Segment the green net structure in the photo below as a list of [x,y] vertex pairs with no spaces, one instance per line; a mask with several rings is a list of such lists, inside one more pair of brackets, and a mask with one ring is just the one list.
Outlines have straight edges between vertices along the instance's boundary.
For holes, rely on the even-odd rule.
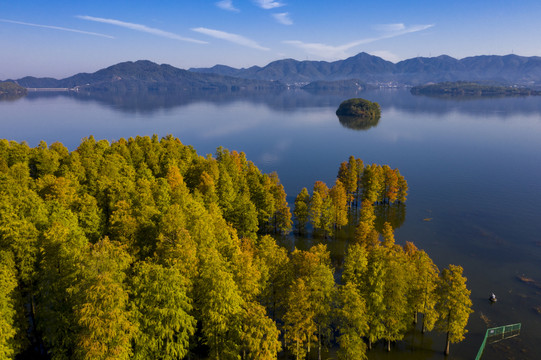
[[492,328],[487,329],[484,339],[476,357],[475,360],[480,360],[486,345],[519,335],[521,328],[521,323],[514,324],[508,325]]

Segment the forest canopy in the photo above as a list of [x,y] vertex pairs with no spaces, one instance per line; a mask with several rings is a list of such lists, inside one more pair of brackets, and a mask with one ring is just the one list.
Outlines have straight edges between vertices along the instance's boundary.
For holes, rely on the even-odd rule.
[[381,112],[379,104],[365,99],[359,98],[353,98],[343,101],[340,105],[336,112],[336,115],[341,116],[366,117],[371,118],[375,118],[379,119]]
[[[340,359],[364,359],[366,349],[379,340],[388,344],[401,340],[417,319],[417,313],[423,313],[423,331],[437,329],[448,334],[449,342],[462,341],[472,304],[461,267],[452,265],[441,273],[426,253],[410,243],[396,245],[391,222],[378,223],[378,208],[406,202],[407,183],[397,169],[375,164],[367,165],[352,156],[340,166],[335,184],[331,188],[317,180],[311,194],[304,188],[296,199],[292,216],[285,191],[276,173],[264,174],[241,152],[218,148],[214,156],[201,156],[172,135],[159,139],[156,135],[112,141],[85,138],[71,153],[62,143],[41,143],[35,148],[14,141],[0,140],[0,346],[0,357],[10,359],[18,355],[30,358],[75,359],[177,359],[181,358],[250,359],[303,358],[336,346]],[[344,269],[338,277],[327,245],[344,225],[356,228],[340,267]],[[287,249],[279,243],[294,227],[299,232],[313,231],[314,245],[307,249]]]

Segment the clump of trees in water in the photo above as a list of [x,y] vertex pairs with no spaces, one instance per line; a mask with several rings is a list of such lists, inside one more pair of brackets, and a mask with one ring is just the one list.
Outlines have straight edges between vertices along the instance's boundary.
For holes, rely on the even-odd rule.
[[341,116],[361,117],[374,118],[379,119],[381,115],[380,105],[376,102],[372,102],[368,100],[360,98],[353,98],[343,101],[340,105],[336,112],[336,115]]
[[295,225],[298,233],[302,234],[306,233],[307,225],[311,225],[315,235],[333,236],[337,230],[353,221],[357,221],[359,213],[364,214],[369,212],[374,216],[374,205],[382,205],[401,204],[405,203],[408,190],[407,182],[397,169],[392,169],[387,165],[382,166],[377,164],[365,165],[361,159],[350,156],[349,160],[340,164],[337,177],[334,184],[330,189],[324,182],[316,181],[313,186],[312,196],[304,187],[295,199],[294,208]]
[[[345,179],[357,173],[356,184],[371,171],[399,175],[395,171],[372,165],[364,167],[360,178],[358,159],[338,173],[343,190],[329,189],[327,197],[343,198],[340,203],[360,211],[358,232],[347,251],[341,279],[337,282],[326,244],[315,245],[311,249],[290,251],[278,245],[275,238],[291,232],[292,219],[283,186],[276,174],[263,174],[241,153],[218,148],[215,155],[203,157],[172,136],[124,138],[112,143],[88,137],[71,153],[61,143],[29,145],[0,139],[0,342],[0,357],[9,359],[19,355],[57,359],[147,359],[151,358],[274,359],[280,354],[299,359],[337,345],[342,359],[365,358],[365,348],[377,341],[397,342],[422,312],[425,330],[438,329],[448,333],[449,343],[462,340],[471,305],[461,267],[451,265],[440,273],[428,256],[412,244],[395,245],[392,227],[387,222],[378,233],[370,205],[403,200],[398,189],[372,191],[364,182],[360,194]],[[310,220],[314,213],[312,196],[308,204]],[[318,184],[318,193],[325,188]]]

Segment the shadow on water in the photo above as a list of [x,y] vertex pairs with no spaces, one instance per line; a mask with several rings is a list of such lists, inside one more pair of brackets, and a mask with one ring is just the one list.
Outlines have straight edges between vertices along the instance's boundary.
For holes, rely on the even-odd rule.
[[367,130],[378,125],[380,117],[373,118],[371,117],[367,117],[345,116],[338,116],[339,121],[342,126],[349,129],[356,130]]

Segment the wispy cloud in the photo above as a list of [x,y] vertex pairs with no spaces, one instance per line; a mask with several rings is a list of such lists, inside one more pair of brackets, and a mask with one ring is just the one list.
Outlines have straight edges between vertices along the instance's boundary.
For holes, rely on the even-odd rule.
[[425,30],[434,26],[433,24],[427,25],[415,25],[410,27],[402,26],[397,26],[403,24],[392,24],[395,30],[392,30],[391,27],[387,27],[387,33],[381,35],[377,37],[362,39],[345,44],[336,46],[319,43],[307,43],[296,40],[285,41],[283,42],[300,48],[310,54],[329,59],[336,58],[342,58],[348,56],[347,51],[357,46],[395,37],[407,34]]
[[401,31],[407,28],[405,26],[403,23],[395,23],[393,24],[378,24],[374,26],[374,30],[375,29],[379,31],[390,32],[397,31]]
[[217,6],[222,9],[235,12],[239,12],[240,10],[234,7],[232,0],[222,0],[220,1],[215,3],[216,5]]
[[86,31],[75,29],[56,26],[36,24],[18,21],[4,19],[0,19],[0,22],[10,23],[35,27],[49,29],[64,31],[82,34],[103,37],[113,39],[114,39],[114,37],[109,35],[93,32]]
[[290,17],[288,12],[282,12],[284,13],[280,13],[272,14],[275,19],[280,23],[286,25],[292,25],[293,23],[293,22]]
[[267,10],[276,8],[284,6],[285,4],[278,1],[272,0],[255,0],[255,3],[260,7]]
[[185,37],[169,32],[155,28],[152,28],[145,25],[138,24],[126,22],[114,19],[99,18],[97,17],[78,15],[77,18],[85,20],[113,25],[133,30],[147,33],[171,39],[189,42],[202,44],[206,44],[207,42],[195,39]]
[[260,50],[268,51],[270,49],[260,45],[256,42],[241,35],[235,34],[213,29],[210,29],[202,27],[194,28],[190,30],[197,32],[216,38],[224,40],[240,45]]

